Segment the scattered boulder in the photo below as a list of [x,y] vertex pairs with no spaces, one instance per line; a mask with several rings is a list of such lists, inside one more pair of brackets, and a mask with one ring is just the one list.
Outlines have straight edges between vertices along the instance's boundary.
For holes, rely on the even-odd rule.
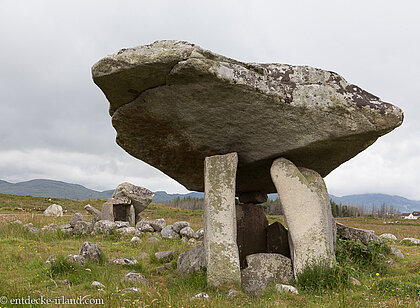
[[351,284],[354,285],[361,285],[361,282],[355,278],[354,277],[350,277],[349,279]]
[[121,228],[130,227],[130,225],[128,221],[115,221],[115,224],[117,229]]
[[380,239],[386,239],[394,241],[398,240],[397,239],[397,237],[395,235],[388,233],[386,233],[379,236]]
[[258,253],[246,257],[247,267],[241,271],[242,287],[253,296],[259,296],[265,290],[267,286],[273,282],[286,282],[293,278],[292,264],[290,259],[279,254],[269,253]]
[[75,227],[76,222],[85,220],[83,219],[83,215],[80,213],[75,213],[71,218],[70,222],[70,226],[73,227]]
[[158,219],[151,221],[148,223],[153,227],[155,231],[160,232],[166,225],[166,221],[162,218]]
[[55,232],[58,230],[50,226],[43,226],[40,230],[40,231],[49,232]]
[[95,217],[96,219],[101,220],[102,218],[102,216],[101,211],[100,211],[89,204],[88,204],[84,206],[84,209],[89,213]]
[[125,235],[131,235],[135,234],[137,229],[134,227],[123,227],[115,230],[117,231],[115,232]]
[[84,256],[80,255],[72,254],[70,254],[66,256],[66,260],[67,260],[72,263],[75,264],[82,266],[85,266],[86,262],[86,258]]
[[60,225],[59,228],[62,232],[68,233],[72,233],[73,229],[73,228],[70,224],[66,224],[64,225]]
[[142,241],[139,237],[135,236],[129,241],[132,243],[133,243],[137,244],[142,242]]
[[28,232],[31,233],[36,234],[40,232],[40,229],[36,227],[31,227],[31,226],[27,228]]
[[129,287],[131,288],[125,288],[120,291],[121,294],[134,293],[141,293],[141,290],[139,288],[133,287]]
[[412,244],[416,245],[420,245],[420,239],[414,238],[404,238],[399,242],[401,243]]
[[107,220],[100,220],[95,223],[93,232],[96,234],[99,233],[109,234],[113,232],[116,228],[116,226],[115,222]]
[[139,231],[144,232],[154,232],[155,230],[150,224],[150,222],[146,220],[142,220],[136,224],[136,227]]
[[53,204],[49,206],[43,213],[44,216],[58,217],[62,217],[63,215],[63,210],[61,206],[56,204]]
[[228,297],[232,298],[237,296],[240,292],[238,290],[234,289],[230,289],[227,294],[227,298]]
[[288,237],[288,231],[280,222],[275,222],[268,226],[267,231],[267,252],[272,253],[278,253],[284,256],[289,258],[291,257],[289,244]]
[[79,251],[79,255],[80,255],[87,259],[97,262],[99,262],[101,258],[101,250],[99,246],[93,243],[89,242],[84,242],[81,247]]
[[189,239],[193,238],[195,234],[194,230],[190,227],[185,227],[181,229],[179,233],[181,237],[185,237]]
[[372,230],[367,230],[355,228],[348,227],[340,223],[336,222],[337,230],[337,236],[341,237],[341,238],[354,241],[360,240],[363,244],[367,245],[370,241],[378,241],[378,236],[376,236]]
[[138,262],[136,259],[129,257],[118,257],[109,260],[109,264],[120,265],[131,265],[138,264]]
[[400,258],[404,258],[404,254],[398,249],[392,246],[391,247],[391,253],[397,257]]
[[23,227],[26,228],[33,227],[33,223],[26,223],[28,224],[24,224]]
[[175,222],[173,225],[173,230],[177,233],[179,233],[181,229],[186,228],[184,227],[188,227],[190,226],[189,222],[183,221],[178,221],[180,222]]
[[161,234],[162,238],[167,239],[171,239],[175,238],[179,236],[177,232],[174,231],[173,226],[174,225],[168,225],[161,230]]
[[289,293],[298,294],[298,291],[294,286],[282,284],[276,284],[276,290],[281,293]]
[[76,234],[88,234],[92,232],[93,228],[92,223],[83,221],[84,220],[80,220],[75,222],[73,232],[71,233]]
[[156,252],[155,255],[158,260],[162,262],[166,262],[170,261],[174,258],[177,253],[178,255],[178,251],[174,250],[172,250],[168,251]]
[[197,231],[196,232],[194,236],[195,239],[198,240],[203,240],[204,238],[204,229],[202,228]]
[[123,282],[135,284],[141,283],[142,284],[147,284],[148,282],[145,276],[140,273],[138,273],[134,271],[127,273],[121,280],[121,282]]
[[205,253],[204,249],[204,245],[202,242],[193,248],[180,254],[177,261],[177,271],[182,274],[190,273],[194,271],[198,271],[202,268],[206,268],[207,266]]

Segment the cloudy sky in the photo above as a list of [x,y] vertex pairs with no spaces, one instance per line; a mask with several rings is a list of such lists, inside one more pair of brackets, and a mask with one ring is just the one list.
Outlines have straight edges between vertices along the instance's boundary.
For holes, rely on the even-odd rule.
[[186,40],[223,55],[247,62],[274,62],[313,66],[337,72],[349,81],[403,109],[405,113],[405,121],[401,127],[381,138],[372,146],[328,175],[326,181],[330,193],[340,195],[371,192],[403,195],[408,198],[420,200],[420,107],[418,95],[420,88],[420,22],[418,18],[420,7],[417,0],[400,2],[355,0],[347,1],[172,1],[93,1],[34,1],[0,0],[0,179],[15,182],[39,178],[46,178],[81,184],[96,190],[113,189],[119,182],[126,181],[155,190],[165,190],[172,193],[187,191],[184,187],[159,171],[132,157],[115,144],[115,134],[108,112],[108,103],[100,90],[92,82],[90,68],[99,59],[122,48],[146,44],[162,39]]

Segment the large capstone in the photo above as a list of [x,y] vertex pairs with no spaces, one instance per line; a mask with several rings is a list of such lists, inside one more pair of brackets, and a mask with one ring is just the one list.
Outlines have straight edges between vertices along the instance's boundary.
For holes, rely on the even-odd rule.
[[403,113],[400,109],[348,82],[336,73],[306,66],[296,66],[284,64],[267,64],[245,63],[215,54],[190,43],[178,41],[159,41],[149,45],[123,49],[99,61],[92,68],[93,79],[109,99],[113,125],[117,132],[117,143],[130,154],[166,173],[190,190],[203,191],[204,178],[202,173],[205,157],[234,152],[239,156],[236,193],[256,192],[269,193],[276,191],[270,177],[270,168],[274,158],[285,157],[296,165],[313,170],[324,177],[340,165],[368,147],[379,137],[391,131],[402,123]]

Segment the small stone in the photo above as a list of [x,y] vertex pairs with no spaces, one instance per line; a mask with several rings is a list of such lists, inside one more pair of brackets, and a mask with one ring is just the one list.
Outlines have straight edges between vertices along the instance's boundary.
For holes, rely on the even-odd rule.
[[139,237],[135,236],[129,241],[132,243],[133,243],[137,244],[142,242],[142,241]]
[[117,229],[126,227],[130,227],[130,225],[128,221],[115,221],[116,227]]
[[194,238],[190,238],[188,241],[188,243],[192,245],[196,243],[196,239]]
[[158,219],[156,219],[152,221],[150,221],[150,225],[154,228],[155,231],[160,232],[166,225],[166,221],[162,218]]
[[173,226],[174,225],[168,225],[161,230],[161,234],[162,238],[167,239],[171,239],[175,238],[179,236],[177,232],[174,231]]
[[240,292],[235,289],[230,289],[227,294],[227,297],[232,297],[230,298],[235,297],[239,294],[239,293]]
[[80,221],[76,221],[74,225],[73,234],[88,234],[92,232],[93,228],[92,224],[90,222],[86,222],[82,220],[78,220]]
[[27,229],[29,233],[31,233],[36,234],[40,232],[40,229],[36,227],[28,227]]
[[388,259],[390,260],[385,261],[388,266],[393,266],[395,263],[396,262],[392,259]]
[[349,279],[352,285],[361,285],[361,282],[355,278],[354,277],[350,277]]
[[160,241],[159,239],[153,236],[151,238],[150,236],[147,240],[147,241],[152,243],[156,243]]
[[170,251],[164,251],[155,253],[156,258],[160,261],[163,262],[171,261],[175,256],[178,252],[179,251],[172,250]]
[[386,233],[379,236],[380,239],[386,239],[394,241],[398,240],[397,239],[397,237],[395,235],[388,233]]
[[48,265],[52,265],[50,264],[56,261],[56,256],[54,255],[50,255],[52,256],[49,256],[45,262],[44,263],[44,264]]
[[73,227],[75,226],[76,222],[81,221],[83,221],[83,215],[80,213],[75,213],[72,217],[70,221],[70,225]]
[[404,254],[398,249],[392,246],[391,247],[391,253],[397,257],[400,258],[404,258]]
[[108,220],[100,220],[96,222],[94,226],[94,230],[93,230],[95,234],[100,233],[108,234],[112,233],[112,231],[116,229],[116,223]]
[[106,286],[101,283],[97,281],[93,281],[91,285],[96,287],[105,288],[105,287]]
[[210,298],[208,294],[204,292],[200,293],[195,295],[196,296],[191,297],[191,300],[200,299],[204,299],[209,300],[209,298]]
[[99,262],[101,257],[101,250],[99,246],[93,243],[89,242],[84,242],[81,247],[78,254],[84,257],[93,261]]
[[150,224],[150,222],[146,220],[144,220],[137,223],[136,227],[139,231],[144,232],[154,232],[155,230]]
[[188,239],[193,238],[195,234],[194,230],[192,228],[188,226],[189,227],[185,227],[181,229],[179,233],[181,236],[182,237],[186,237]]
[[136,283],[147,284],[148,282],[145,276],[140,273],[138,273],[133,271],[128,273],[121,279],[121,282],[134,283]]
[[178,221],[180,222],[175,222],[173,225],[173,230],[177,233],[179,233],[181,229],[186,228],[184,227],[188,227],[190,226],[189,222],[183,221]]
[[118,257],[109,260],[109,264],[120,265],[131,265],[138,264],[138,262],[136,259],[129,257]]
[[125,235],[132,235],[136,233],[136,228],[134,227],[123,227],[115,230],[117,231],[115,232]]
[[298,291],[294,286],[282,284],[276,284],[276,290],[281,293],[291,293],[298,294]]
[[43,226],[40,230],[40,231],[49,232],[56,232],[57,230],[49,226]]
[[63,210],[61,206],[56,204],[52,204],[43,212],[43,216],[60,217],[64,216],[63,215]]
[[66,256],[66,260],[74,264],[80,265],[81,266],[85,266],[86,262],[86,258],[80,255],[72,254],[70,254]]
[[22,226],[24,227],[25,228],[33,227],[33,223],[28,223]]
[[177,261],[177,272],[181,274],[185,274],[190,273],[194,271],[198,271],[202,268],[206,268],[207,266],[205,255],[203,241],[195,247],[189,250],[182,253],[179,257]]

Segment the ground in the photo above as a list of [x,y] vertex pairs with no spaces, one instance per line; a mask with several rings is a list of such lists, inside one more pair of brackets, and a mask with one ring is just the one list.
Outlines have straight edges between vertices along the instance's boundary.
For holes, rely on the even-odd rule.
[[[187,276],[181,276],[176,273],[175,267],[176,261],[172,261],[173,268],[165,272],[157,273],[156,268],[161,265],[154,255],[156,251],[175,250],[182,252],[193,246],[181,240],[161,240],[155,244],[146,240],[151,234],[142,236],[142,242],[136,245],[130,243],[131,236],[109,235],[95,235],[72,236],[62,233],[50,233],[30,234],[20,225],[7,223],[18,219],[25,223],[32,222],[36,227],[52,223],[59,224],[69,224],[71,215],[76,212],[81,212],[87,221],[92,218],[82,208],[87,202],[99,209],[104,200],[77,201],[5,195],[0,195],[0,299],[6,295],[8,299],[30,297],[37,300],[41,297],[54,299],[62,296],[66,298],[103,299],[104,307],[267,307],[275,306],[302,307],[390,307],[400,306],[420,307],[420,246],[409,246],[396,243],[392,245],[401,250],[405,256],[404,260],[395,258],[396,263],[391,267],[387,266],[379,270],[347,266],[353,276],[362,282],[361,286],[348,285],[321,290],[300,290],[300,295],[280,294],[272,287],[261,298],[254,298],[241,291],[234,299],[226,296],[228,289],[217,290],[207,287],[204,273]],[[396,235],[399,240],[405,237],[420,237],[420,221],[358,217],[336,219],[348,226],[374,230],[376,234],[389,233]],[[88,263],[86,267],[69,266],[66,262],[59,262],[53,267],[46,266],[44,262],[50,255],[65,256],[71,253],[76,254],[84,241],[90,241],[99,244],[105,257],[101,264]],[[193,229],[197,230],[202,227],[202,211],[176,209],[157,204],[151,204],[143,213],[147,219],[164,218],[169,224],[176,221],[185,220],[190,222]],[[140,285],[141,293],[133,294],[119,292],[126,286],[119,281],[125,274],[133,270],[144,274],[151,282],[148,286]],[[107,260],[116,256],[137,258],[143,251],[149,256],[140,260],[138,265],[128,266],[108,265]],[[38,215],[51,203],[61,204],[66,211],[65,216],[60,218],[45,217]],[[210,295],[210,300],[200,299],[192,300],[191,297],[204,291]],[[100,292],[90,284],[95,280],[105,284],[105,289]],[[280,216],[269,216],[269,222],[285,220]],[[72,282],[71,286],[60,283],[64,278]]]

